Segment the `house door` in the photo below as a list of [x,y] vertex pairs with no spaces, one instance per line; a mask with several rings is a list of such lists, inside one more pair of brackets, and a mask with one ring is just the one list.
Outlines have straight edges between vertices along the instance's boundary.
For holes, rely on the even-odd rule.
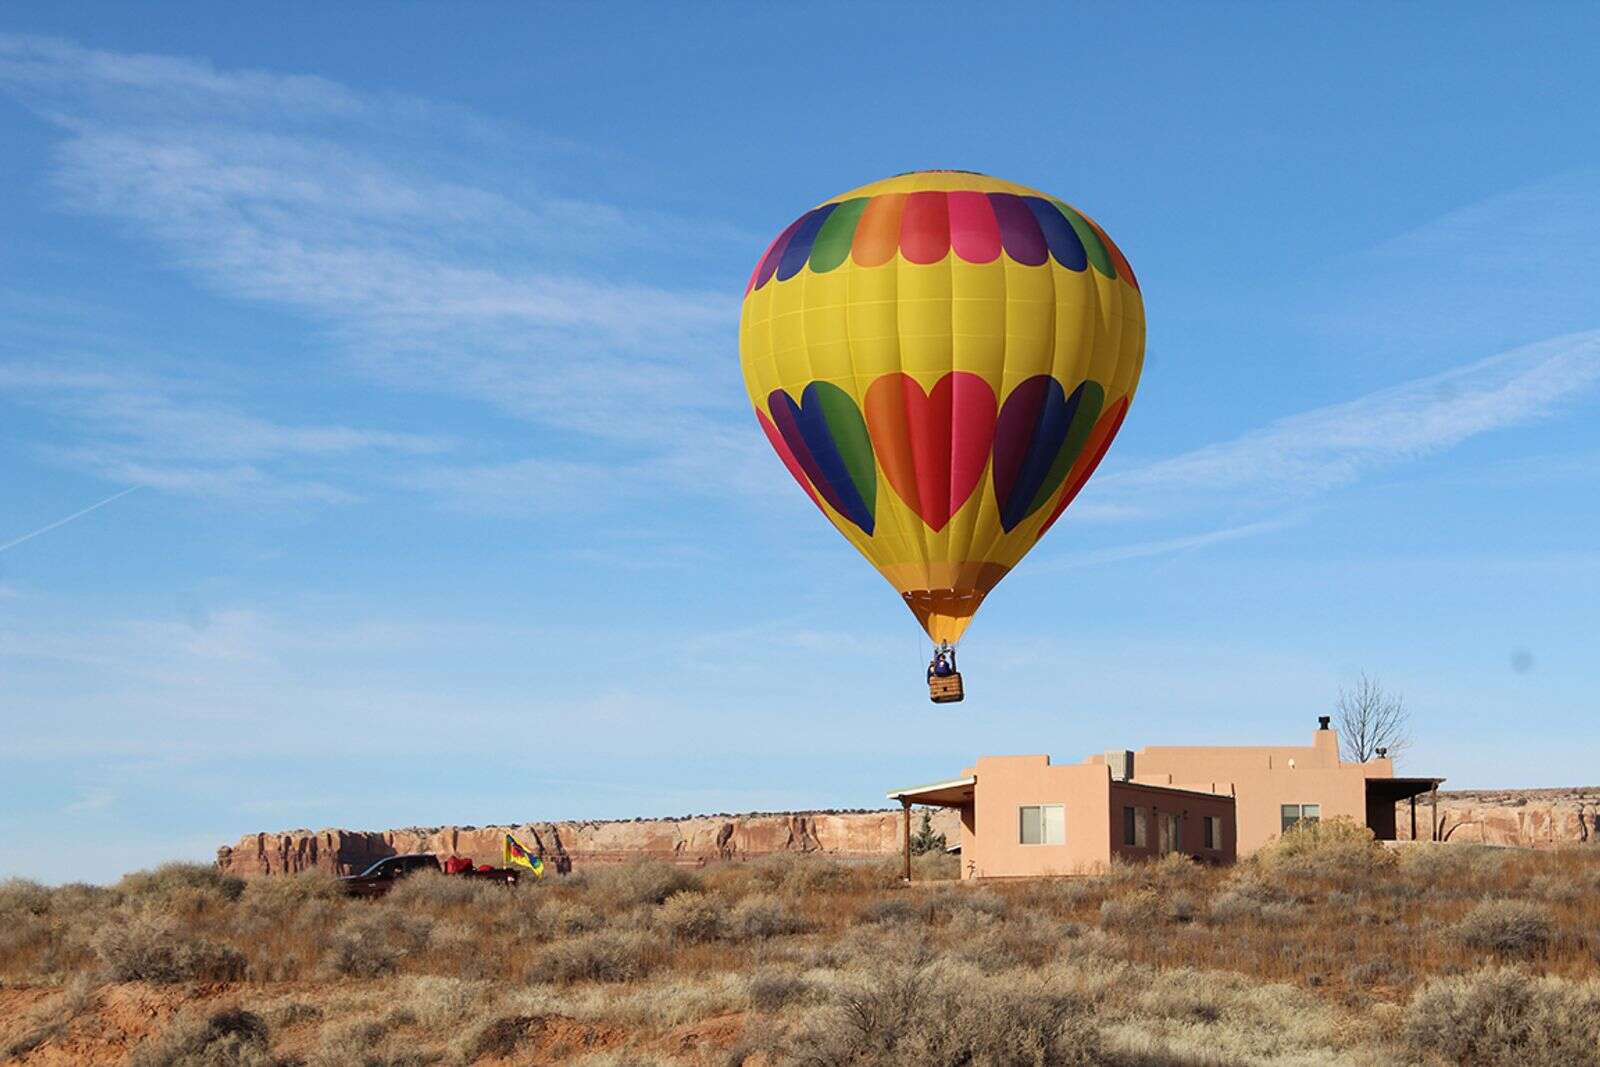
[[1167,813],[1163,812],[1157,814],[1159,833],[1159,851],[1162,855],[1173,852],[1181,851],[1181,838],[1179,818],[1178,813]]

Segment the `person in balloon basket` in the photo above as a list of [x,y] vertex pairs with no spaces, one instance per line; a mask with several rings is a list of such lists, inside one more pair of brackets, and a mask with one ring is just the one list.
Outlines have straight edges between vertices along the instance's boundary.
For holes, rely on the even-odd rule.
[[942,646],[935,650],[933,658],[928,669],[928,678],[930,682],[936,677],[943,678],[956,674],[954,649],[947,646]]

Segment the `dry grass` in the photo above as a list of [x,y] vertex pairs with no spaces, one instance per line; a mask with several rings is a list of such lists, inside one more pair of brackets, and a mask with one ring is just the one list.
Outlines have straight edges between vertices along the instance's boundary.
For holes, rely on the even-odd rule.
[[[379,902],[344,899],[326,878],[307,877],[242,883],[197,866],[167,866],[106,888],[0,883],[0,1051],[19,1062],[129,1062],[138,1065],[377,1065],[495,1063],[833,1063],[1202,1065],[1263,1064],[1550,1064],[1600,1061],[1600,848],[1537,853],[1454,845],[1385,850],[1353,828],[1330,822],[1287,839],[1233,870],[1174,861],[1114,867],[1097,877],[972,886],[943,880],[900,886],[893,863],[845,864],[814,856],[785,856],[691,872],[656,863],[617,867],[515,888],[419,875]],[[948,856],[927,856],[927,870],[957,873]]]

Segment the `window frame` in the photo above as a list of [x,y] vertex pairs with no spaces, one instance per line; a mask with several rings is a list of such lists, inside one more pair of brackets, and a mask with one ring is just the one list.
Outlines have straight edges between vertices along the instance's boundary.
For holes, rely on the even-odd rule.
[[[1317,823],[1321,821],[1320,811],[1321,807],[1320,803],[1280,804],[1280,834],[1287,832],[1303,822],[1308,823]],[[1292,820],[1288,813],[1292,809],[1296,812]]]
[[1216,851],[1221,849],[1221,818],[1213,815],[1205,815],[1203,826],[1203,847],[1209,851]]
[[1123,848],[1148,849],[1149,817],[1150,809],[1142,805],[1123,805]]
[[[1058,847],[1066,844],[1065,806],[1061,804],[1033,804],[1031,805],[1019,805],[1019,835],[1018,842],[1020,847]],[[1026,840],[1027,816],[1028,811],[1036,812],[1039,841],[1030,841]],[[1051,812],[1058,813],[1059,840],[1051,840],[1051,820],[1049,816]]]

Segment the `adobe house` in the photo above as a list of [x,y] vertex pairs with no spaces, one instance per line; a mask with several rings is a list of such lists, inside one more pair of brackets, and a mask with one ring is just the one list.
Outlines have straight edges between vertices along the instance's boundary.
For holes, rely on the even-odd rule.
[[[1417,840],[1417,796],[1429,795],[1433,808],[1430,826],[1437,827],[1437,789],[1444,778],[1395,777],[1392,760],[1383,755],[1363,763],[1341,761],[1338,734],[1323,716],[1309,746],[1153,746],[1119,756],[1132,762],[1130,777],[1135,781],[1232,792],[1237,799],[1238,852],[1245,856],[1269,842],[1297,821],[1344,817],[1369,827],[1379,840],[1395,840],[1397,803],[1410,800],[1411,839]],[[1106,757],[1092,756],[1090,762],[1104,761]]]
[[905,877],[910,880],[910,810],[912,803],[960,809],[962,878],[1015,877],[1085,873],[1104,867],[1115,856],[1137,860],[1179,851],[1209,863],[1232,863],[1236,857],[1234,797],[1216,791],[1128,781],[1104,761],[1053,766],[1046,755],[981,757],[957,779],[890,792],[888,798],[901,801],[905,815]]
[[1435,803],[1440,778],[1397,778],[1387,756],[1360,763],[1341,761],[1337,734],[1323,716],[1309,746],[1157,746],[1092,756],[1080,764],[1054,765],[1043,755],[982,757],[958,779],[889,792],[904,809],[906,878],[910,878],[910,809],[913,804],[952,807],[960,810],[963,878],[1086,873],[1110,863],[1113,857],[1138,860],[1177,851],[1210,863],[1228,863],[1263,846],[1296,822],[1344,816],[1371,828],[1379,840],[1396,839],[1396,804],[1409,798],[1412,836],[1416,840],[1416,797],[1428,793]]

